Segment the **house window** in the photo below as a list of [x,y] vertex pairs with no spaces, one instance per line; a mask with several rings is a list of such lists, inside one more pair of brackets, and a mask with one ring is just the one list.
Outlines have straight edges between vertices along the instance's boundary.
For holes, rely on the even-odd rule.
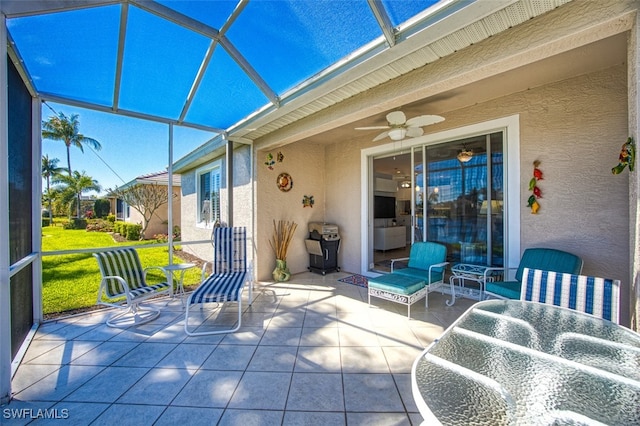
[[220,221],[220,199],[221,177],[221,167],[219,161],[207,167],[202,169],[197,172],[198,191],[198,216],[197,223],[201,226],[209,227],[217,221]]

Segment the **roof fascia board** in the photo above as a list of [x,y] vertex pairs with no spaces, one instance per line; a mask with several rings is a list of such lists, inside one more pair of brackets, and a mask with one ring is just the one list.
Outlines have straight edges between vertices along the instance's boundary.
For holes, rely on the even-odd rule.
[[[229,129],[230,133],[242,131],[246,127],[260,127],[337,89],[365,76],[376,70],[392,63],[399,58],[407,55],[439,39],[502,9],[519,0],[513,0],[496,2],[471,0],[473,1],[457,1],[447,3],[450,15],[434,23],[426,24],[422,27],[415,23],[409,28],[397,34],[397,39],[403,39],[391,49],[385,47],[381,37],[344,60],[327,69],[311,79],[281,96],[280,108],[266,107],[256,113],[233,126]],[[422,21],[428,20],[427,16]],[[442,8],[437,11],[442,12]]]
[[[188,122],[178,123],[177,120],[123,109],[118,109],[117,114],[129,117],[147,120],[167,124],[172,124],[215,133],[223,133],[224,129],[191,123]],[[103,112],[114,113],[111,107],[56,95],[44,92],[40,92],[39,95],[43,101],[47,101],[69,105]]]
[[180,173],[189,169],[194,168],[208,160],[209,157],[215,158],[216,154],[212,157],[212,154],[220,153],[217,156],[223,155],[226,149],[227,139],[220,135],[218,135],[175,162],[173,165],[173,173]]
[[127,0],[32,0],[28,1],[22,0],[3,0],[0,3],[0,8],[7,18],[15,18],[31,16],[75,10],[104,6],[119,4]]

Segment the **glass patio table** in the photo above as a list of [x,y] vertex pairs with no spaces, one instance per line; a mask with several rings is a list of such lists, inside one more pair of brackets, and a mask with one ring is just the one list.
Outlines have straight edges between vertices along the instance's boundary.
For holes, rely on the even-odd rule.
[[448,425],[603,425],[640,425],[640,334],[611,322],[564,308],[532,302],[512,300],[490,300],[476,303],[418,356],[412,367],[412,391],[425,425],[439,424]]

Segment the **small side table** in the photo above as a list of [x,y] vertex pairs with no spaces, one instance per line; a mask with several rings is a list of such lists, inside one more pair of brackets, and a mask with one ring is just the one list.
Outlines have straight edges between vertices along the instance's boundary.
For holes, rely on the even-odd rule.
[[166,276],[168,282],[170,282],[173,290],[173,283],[174,273],[179,271],[180,273],[179,278],[177,282],[178,285],[175,293],[174,293],[172,289],[172,296],[175,296],[176,293],[179,293],[181,299],[184,304],[183,297],[185,294],[183,285],[184,273],[189,269],[196,267],[197,265],[193,263],[182,263],[178,264],[173,264],[162,267],[165,272]]
[[[478,283],[480,287],[479,300],[483,300],[484,296],[486,280],[485,279],[485,273],[489,266],[459,263],[455,265],[451,268],[452,276],[450,277],[450,281],[452,288],[457,280],[458,288],[465,289],[465,281],[468,280]],[[486,281],[492,281],[493,277],[487,277]]]

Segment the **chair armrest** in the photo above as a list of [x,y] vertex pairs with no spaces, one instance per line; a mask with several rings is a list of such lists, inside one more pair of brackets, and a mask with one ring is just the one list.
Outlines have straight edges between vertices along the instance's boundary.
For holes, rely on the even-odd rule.
[[498,271],[503,272],[503,279],[505,274],[505,272],[512,270],[516,270],[519,268],[517,267],[487,267],[484,272],[484,276],[483,277],[485,282],[487,282],[487,278],[491,276],[491,274],[490,273]]
[[[429,284],[433,283],[432,282],[432,273],[434,268],[443,268],[450,263],[445,261],[437,264],[430,265],[429,270]],[[444,279],[444,274],[443,277]]]
[[168,283],[169,281],[169,276],[164,268],[159,266],[150,266],[143,269],[143,279],[144,283],[147,283],[147,275],[149,271],[157,270],[161,271],[164,276],[166,277]]
[[214,261],[205,261],[202,266],[201,273],[201,281],[202,281],[208,276],[206,273],[206,269],[208,265],[211,265],[211,268],[213,272],[213,267]]
[[394,263],[397,261],[409,260],[411,258],[407,257],[403,257],[405,258],[400,258],[392,259],[391,262],[391,272],[395,271],[394,270]]
[[[98,294],[98,298],[100,301],[100,296],[104,291],[107,281],[110,279],[116,280],[120,285],[119,289],[120,293],[125,295],[128,302],[131,299],[129,294],[130,290],[128,283],[122,277],[118,276],[103,276],[101,280],[100,286]],[[108,293],[105,293],[107,296],[108,298]]]

